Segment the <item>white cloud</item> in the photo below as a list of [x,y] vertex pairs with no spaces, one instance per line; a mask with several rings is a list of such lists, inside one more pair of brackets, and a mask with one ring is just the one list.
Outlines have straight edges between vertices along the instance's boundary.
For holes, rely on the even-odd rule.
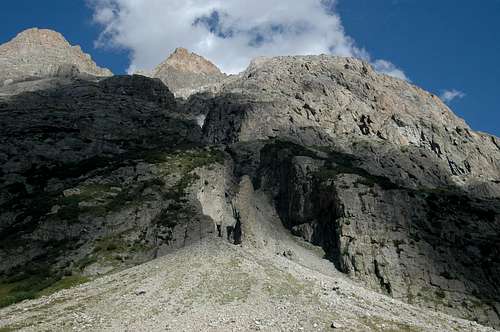
[[[362,58],[369,61],[371,56],[356,44],[345,32],[339,16],[334,12],[336,0],[255,0],[251,2],[244,0],[86,0],[94,11],[94,21],[101,25],[103,30],[97,44],[101,46],[107,46],[123,48],[130,50],[131,56],[130,72],[140,69],[150,70],[162,61],[176,48],[182,46],[207,58],[215,63],[225,72],[236,73],[246,68],[252,58],[259,56],[327,54]],[[380,71],[399,78],[407,79],[404,73],[389,62],[382,59],[372,62]]]
[[440,97],[445,103],[449,103],[456,99],[461,99],[465,97],[466,95],[464,92],[454,89],[450,90],[446,90],[442,93]]
[[388,61],[379,59],[379,60],[374,61],[372,64],[375,70],[381,73],[394,77],[398,78],[403,80],[410,81],[410,80],[402,70],[398,68],[392,63]]

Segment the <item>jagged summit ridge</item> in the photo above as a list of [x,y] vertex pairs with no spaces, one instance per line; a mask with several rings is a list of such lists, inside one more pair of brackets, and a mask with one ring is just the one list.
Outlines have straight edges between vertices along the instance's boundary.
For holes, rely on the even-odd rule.
[[65,39],[63,35],[53,30],[45,29],[32,28],[19,33],[14,39],[0,46],[0,84],[2,84],[34,77],[38,78],[56,75],[61,72],[61,68],[71,68],[75,71],[96,76],[112,76],[112,71],[100,67],[92,60],[91,56],[83,52],[80,46],[73,46]]

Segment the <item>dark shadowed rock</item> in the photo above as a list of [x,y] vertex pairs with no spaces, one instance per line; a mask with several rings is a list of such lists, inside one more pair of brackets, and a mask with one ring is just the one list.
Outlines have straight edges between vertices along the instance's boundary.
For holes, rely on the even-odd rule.
[[0,98],[2,129],[0,136],[0,193],[0,261],[0,273],[7,275],[22,275],[28,267],[34,274],[48,271],[55,279],[66,271],[91,275],[105,272],[119,265],[135,264],[155,257],[161,252],[186,245],[213,231],[214,226],[201,213],[201,208],[186,190],[200,179],[202,171],[197,175],[190,173],[199,168],[220,162],[219,151],[205,150],[200,146],[201,132],[197,123],[176,114],[174,97],[161,81],[139,76],[111,77],[100,82],[78,81],[60,87]]

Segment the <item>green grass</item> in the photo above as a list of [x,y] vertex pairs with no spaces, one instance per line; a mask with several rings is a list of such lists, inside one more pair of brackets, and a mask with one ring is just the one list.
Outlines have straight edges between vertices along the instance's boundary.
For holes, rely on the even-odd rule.
[[0,308],[5,307],[24,300],[38,298],[42,296],[49,295],[63,289],[69,288],[82,283],[89,281],[89,279],[84,277],[79,276],[59,277],[43,270],[37,274],[25,275],[21,275],[8,279],[0,281]]
[[[79,222],[79,217],[84,214],[87,214],[98,217],[104,217],[109,214],[120,210],[127,207],[138,206],[148,199],[142,195],[145,189],[155,187],[160,188],[165,185],[162,179],[156,179],[148,180],[124,187],[116,184],[87,184],[75,187],[80,191],[70,196],[60,196],[56,204],[61,206],[53,218],[66,221],[70,223],[75,223]],[[81,206],[82,202],[90,203],[90,206]]]
[[[38,209],[36,204],[30,205],[28,211],[35,210],[29,215],[39,216],[47,214],[51,206],[58,205],[59,209],[56,214],[49,217],[59,220],[75,223],[79,222],[79,218],[83,213],[102,217],[126,207],[138,206],[149,198],[142,196],[146,188],[156,187],[161,191],[165,184],[160,177],[126,186],[118,183],[88,183],[77,186],[74,194],[66,196],[62,194],[49,200],[45,199],[41,201],[42,205]],[[173,199],[178,200],[184,196],[184,191],[199,177],[192,172],[197,168],[207,166],[215,163],[224,164],[224,153],[214,148],[197,149],[178,151],[147,151],[140,158],[148,162],[159,165],[166,174],[180,174],[180,179],[167,193],[167,199]],[[82,202],[89,203],[90,206],[82,206]]]
[[64,289],[68,289],[73,287],[87,282],[90,281],[90,278],[84,276],[80,276],[74,275],[76,276],[70,276],[64,277],[50,286],[44,289],[37,294],[37,298],[39,296],[46,296],[57,292]]
[[104,238],[96,241],[93,252],[76,263],[77,268],[81,271],[85,269],[85,267],[95,263],[112,268],[113,273],[126,267],[144,262],[144,258],[139,258],[134,254],[142,253],[146,254],[151,251],[152,247],[141,243],[128,241],[122,237],[123,234]]
[[330,163],[323,167],[315,173],[315,178],[320,182],[324,182],[328,180],[335,180],[339,175],[346,174],[354,174],[360,176],[354,183],[355,186],[361,185],[369,187],[373,187],[377,185],[386,190],[402,189],[399,186],[392,182],[389,178],[382,176],[373,175],[361,168],[352,165],[350,166],[343,164],[337,164],[334,162]]
[[0,307],[4,307],[27,299],[34,299],[40,291],[56,282],[56,278],[47,273],[39,273],[41,274],[25,275],[19,275],[10,279],[4,280],[0,285]]
[[87,255],[87,256],[81,259],[75,263],[76,267],[80,270],[82,270],[86,267],[95,263],[98,261],[97,257],[96,257],[93,255]]
[[223,164],[225,158],[223,152],[214,148],[208,148],[204,149],[197,149],[178,151],[149,151],[141,157],[146,161],[153,164],[161,164],[165,163],[176,164],[183,167],[186,171],[195,169],[193,168],[201,167],[215,163]]
[[126,252],[133,253],[149,249],[147,246],[136,243],[130,243],[125,240],[118,235],[114,236],[111,236],[97,241],[93,251],[95,253],[106,253],[106,252],[110,253],[117,252]]

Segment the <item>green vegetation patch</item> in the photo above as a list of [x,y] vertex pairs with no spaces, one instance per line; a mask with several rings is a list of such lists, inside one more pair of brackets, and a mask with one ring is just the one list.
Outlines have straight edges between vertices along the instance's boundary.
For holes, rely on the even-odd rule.
[[86,267],[96,263],[101,267],[106,269],[106,273],[119,271],[130,266],[133,266],[142,263],[147,260],[153,248],[153,246],[140,242],[139,240],[129,241],[124,238],[124,233],[96,240],[92,252],[83,258],[75,262],[75,271],[82,273]]
[[89,282],[91,279],[87,277],[83,276],[75,275],[74,276],[70,276],[64,277],[50,286],[46,288],[39,292],[37,296],[46,296],[57,292],[62,290],[71,288],[81,284]]
[[215,163],[224,164],[224,154],[221,150],[214,148],[205,148],[203,149],[198,149],[170,151],[150,151],[141,156],[147,162],[154,164],[162,164],[167,163],[173,166],[175,165],[183,168],[185,173],[193,170],[196,168],[206,166]]
[[32,271],[9,278],[0,279],[0,308],[5,307],[18,302],[29,299],[34,299],[57,292],[63,289],[70,288],[82,283],[89,281],[89,279],[81,276],[70,276],[64,277],[53,274],[48,271]]
[[74,193],[60,196],[56,204],[60,207],[55,214],[54,218],[74,223],[79,222],[79,217],[83,214],[87,214],[98,217],[104,217],[109,214],[123,209],[129,207],[139,206],[149,199],[144,195],[144,191],[148,188],[156,187],[159,191],[165,185],[161,179],[157,178],[146,181],[139,182],[128,186],[122,186],[115,184],[84,184],[73,189]]
[[7,326],[3,326],[5,327],[0,327],[0,332],[10,332],[17,331],[18,329],[18,328]]
[[386,177],[372,174],[362,168],[355,166],[352,158],[343,154],[334,153],[336,154],[330,154],[331,159],[327,161],[326,165],[315,173],[315,176],[318,181],[323,182],[328,180],[335,179],[340,175],[345,174],[354,174],[360,176],[354,183],[355,186],[364,185],[362,186],[373,187],[378,185],[385,190],[391,190],[400,189],[402,188]]
[[99,260],[99,258],[103,258],[107,260],[121,260],[121,253],[129,255],[137,253],[147,252],[151,247],[140,243],[136,241],[132,242],[127,241],[118,235],[98,240],[93,250],[93,253],[85,258],[79,262],[80,266],[89,265]]

